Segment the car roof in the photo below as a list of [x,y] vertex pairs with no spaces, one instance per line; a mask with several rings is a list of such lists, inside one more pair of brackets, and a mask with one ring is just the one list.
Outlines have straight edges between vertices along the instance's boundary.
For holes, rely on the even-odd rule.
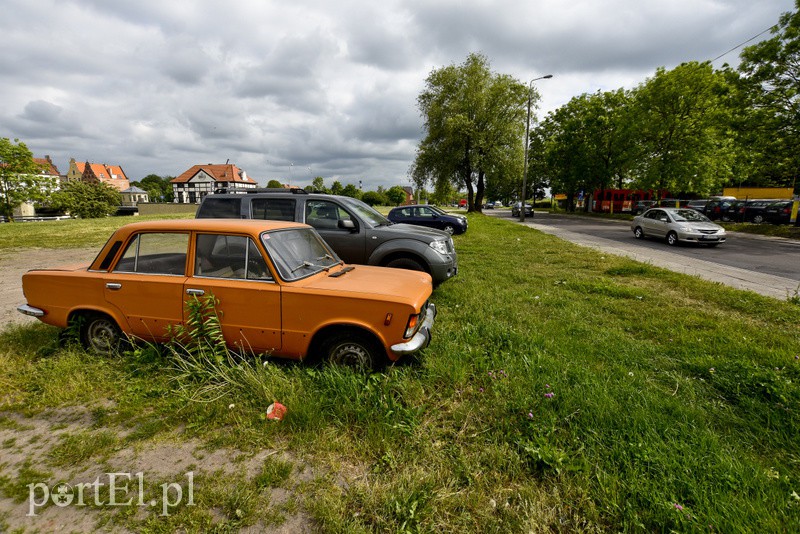
[[122,227],[118,231],[124,230],[130,233],[144,231],[195,231],[251,233],[297,227],[308,227],[308,225],[287,221],[280,221],[256,219],[222,219],[206,218],[202,219],[173,219],[137,222],[128,224]]

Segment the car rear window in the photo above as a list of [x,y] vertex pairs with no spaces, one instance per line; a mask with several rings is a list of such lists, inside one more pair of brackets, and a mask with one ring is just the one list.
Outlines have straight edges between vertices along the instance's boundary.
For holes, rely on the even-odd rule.
[[215,198],[206,197],[203,201],[197,214],[197,218],[240,218],[241,208],[241,197]]

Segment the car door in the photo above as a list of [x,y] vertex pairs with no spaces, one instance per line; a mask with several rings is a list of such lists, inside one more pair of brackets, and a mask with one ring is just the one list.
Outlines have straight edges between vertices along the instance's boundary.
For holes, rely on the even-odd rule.
[[322,237],[345,263],[354,263],[361,264],[366,263],[366,230],[359,220],[340,204],[331,200],[321,200],[311,199],[306,201],[305,213],[306,223],[314,227]]
[[422,206],[416,208],[416,224],[432,228],[442,229],[442,225],[440,223],[438,215],[428,207]]
[[129,241],[121,258],[105,278],[104,293],[106,301],[120,310],[127,320],[131,334],[142,339],[161,341],[168,339],[170,327],[181,324],[183,316],[183,285],[186,278],[186,268],[189,237],[187,233],[143,233],[134,235]]
[[216,307],[223,335],[227,343],[249,353],[279,352],[282,344],[281,286],[276,283],[273,272],[268,265],[260,249],[250,236],[223,234],[199,233],[194,236],[194,256],[192,276],[186,279],[183,295],[184,305],[184,320],[188,319],[189,304],[193,299],[213,297],[217,302]]
[[649,236],[664,237],[666,234],[666,223],[664,220],[667,216],[666,212],[660,209],[652,209],[645,213],[643,218],[643,222],[645,229],[645,234]]

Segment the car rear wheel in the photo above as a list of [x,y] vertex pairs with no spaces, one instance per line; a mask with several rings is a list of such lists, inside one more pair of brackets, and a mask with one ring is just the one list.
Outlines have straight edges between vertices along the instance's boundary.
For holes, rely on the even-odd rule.
[[324,344],[323,353],[326,360],[331,365],[340,366],[362,371],[367,370],[379,370],[385,362],[378,344],[366,335],[356,332],[343,332],[332,336]]
[[455,230],[453,226],[449,224],[448,224],[444,226],[443,230],[449,234],[451,235],[455,233],[454,232]]
[[634,230],[634,237],[637,239],[643,239],[644,237],[644,233],[642,228],[637,226]]
[[676,246],[679,243],[678,236],[675,232],[669,232],[667,235],[666,240],[668,245],[672,246]]
[[90,353],[104,356],[113,354],[119,351],[123,344],[123,338],[122,333],[115,321],[108,316],[103,314],[92,313],[82,317],[80,327],[80,339],[83,346]]
[[763,215],[759,214],[758,214],[754,216],[753,215],[752,222],[756,224],[760,224],[764,222],[764,218]]

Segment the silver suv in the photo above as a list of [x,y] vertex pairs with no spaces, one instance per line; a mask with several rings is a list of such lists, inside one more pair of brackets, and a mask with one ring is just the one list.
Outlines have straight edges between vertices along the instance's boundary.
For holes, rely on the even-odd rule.
[[424,271],[431,274],[435,286],[455,276],[458,270],[457,257],[451,236],[444,231],[405,224],[395,224],[365,203],[349,197],[307,192],[301,189],[292,190],[272,189],[249,189],[211,194],[204,197],[196,213],[196,218],[233,218],[283,220],[311,224],[345,263],[374,265]]

